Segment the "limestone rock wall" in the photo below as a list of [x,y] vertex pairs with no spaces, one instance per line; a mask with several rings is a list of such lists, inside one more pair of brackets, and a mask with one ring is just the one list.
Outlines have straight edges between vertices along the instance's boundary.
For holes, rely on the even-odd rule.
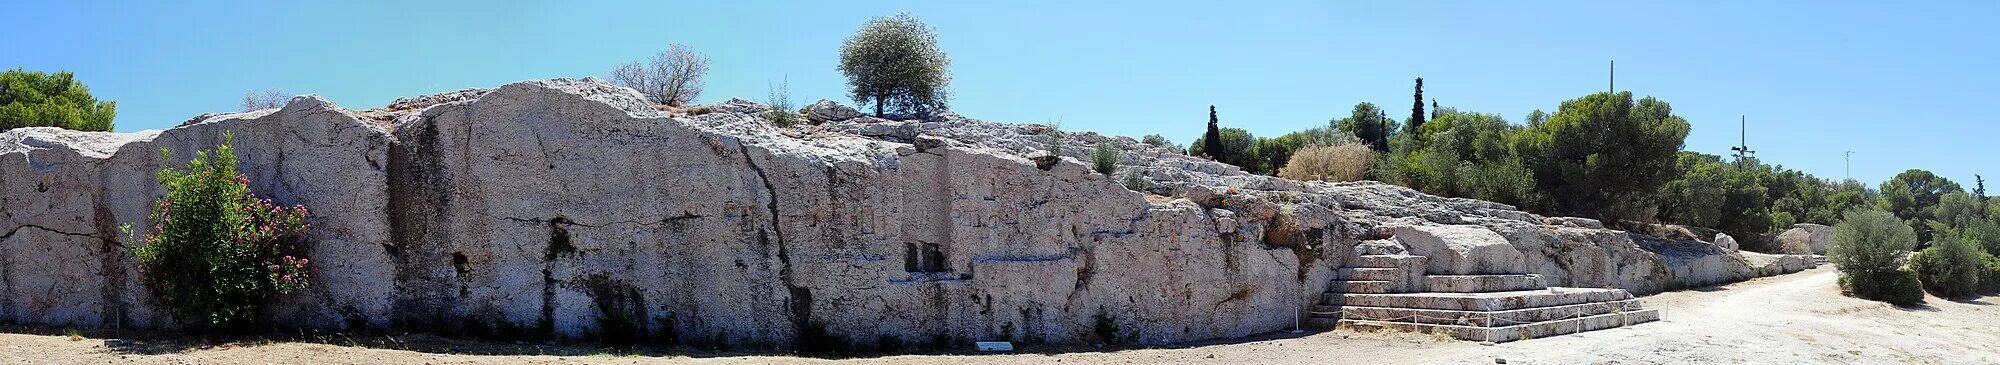
[[[1366,239],[1428,240],[1459,258],[1447,271],[1520,271],[1543,274],[1555,285],[1624,288],[1643,293],[1739,280],[1756,274],[1739,254],[1698,241],[1663,240],[1603,228],[1591,220],[1544,218],[1491,202],[1435,197],[1380,183],[1309,183],[1245,174],[1231,166],[1193,159],[1126,138],[1073,133],[1055,164],[1042,168],[1029,157],[1046,149],[1043,126],[994,124],[951,115],[896,121],[857,116],[833,103],[813,104],[816,125],[780,130],[759,119],[753,104],[731,102],[721,113],[673,116],[649,106],[633,91],[588,79],[536,81],[401,101],[386,109],[350,111],[314,97],[296,98],[285,109],[206,116],[165,132],[114,134],[26,128],[0,135],[0,321],[58,325],[172,326],[149,302],[119,225],[141,225],[159,191],[154,172],[232,134],[253,190],[279,202],[310,207],[312,257],[322,273],[308,292],[287,299],[270,314],[277,323],[324,329],[399,328],[461,332],[522,332],[586,338],[608,320],[624,320],[646,334],[672,334],[683,342],[784,347],[811,336],[868,346],[880,343],[937,344],[996,339],[1033,343],[1083,343],[1107,340],[1159,344],[1238,336],[1285,329]],[[1118,147],[1123,163],[1115,177],[1094,173],[1080,160],[1100,142]],[[1100,322],[1116,329],[1114,339],[1097,338]]]

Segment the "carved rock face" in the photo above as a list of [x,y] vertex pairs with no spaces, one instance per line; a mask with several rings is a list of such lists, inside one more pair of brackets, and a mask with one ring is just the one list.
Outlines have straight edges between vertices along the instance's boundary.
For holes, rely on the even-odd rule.
[[[384,110],[350,111],[310,96],[279,110],[217,115],[158,133],[116,134],[26,128],[0,134],[0,320],[57,325],[167,326],[149,305],[117,226],[145,227],[146,209],[160,193],[154,172],[220,142],[230,130],[255,193],[312,209],[308,238],[321,273],[307,292],[284,299],[269,315],[273,322],[320,328],[373,327],[507,331],[577,338],[617,320],[644,335],[675,334],[683,343],[786,347],[811,334],[860,344],[1009,339],[1022,342],[1085,343],[1102,322],[1127,339],[1159,345],[1290,329],[1295,313],[1318,295],[1364,240],[1429,237],[1424,249],[1451,251],[1445,271],[1537,273],[1552,285],[1625,288],[1641,293],[1748,278],[1743,257],[1701,242],[1647,240],[1573,219],[1554,227],[1538,216],[1491,202],[1431,196],[1387,184],[1301,182],[1256,175],[1126,138],[1079,132],[1066,134],[1061,156],[1046,155],[1046,126],[987,123],[944,113],[925,121],[880,121],[824,100],[806,109],[827,123],[784,133],[743,102],[695,117],[671,117],[629,90],[589,79],[532,81],[415,100]],[[1120,165],[1143,168],[1145,193],[1077,162],[1099,143],[1118,146]],[[161,147],[181,157],[161,161]]]

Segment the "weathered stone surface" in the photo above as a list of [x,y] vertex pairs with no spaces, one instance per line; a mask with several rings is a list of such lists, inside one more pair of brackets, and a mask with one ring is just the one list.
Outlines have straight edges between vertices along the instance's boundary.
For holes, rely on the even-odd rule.
[[1408,248],[1411,254],[1428,257],[1428,274],[1439,275],[1507,274],[1522,273],[1526,261],[1521,252],[1515,249],[1507,239],[1489,229],[1477,226],[1399,226],[1394,228],[1394,238]]
[[1734,252],[1740,249],[1738,242],[1733,237],[1723,233],[1717,233],[1711,242],[1718,247]]
[[816,122],[841,121],[861,117],[863,114],[851,108],[826,99],[822,99],[809,105],[805,109],[804,114],[808,120]]
[[[744,101],[696,117],[673,117],[629,90],[586,79],[534,81],[404,100],[386,109],[349,111],[312,96],[295,99],[283,109],[207,116],[168,131],[119,134],[24,128],[0,136],[0,321],[62,325],[167,326],[140,285],[118,225],[143,226],[148,207],[161,193],[153,173],[233,134],[243,169],[258,194],[311,209],[313,259],[322,272],[307,293],[289,298],[270,314],[274,323],[319,328],[382,327],[451,330],[503,327],[573,338],[594,332],[601,318],[629,317],[644,334],[675,333],[685,342],[757,346],[791,346],[809,327],[864,347],[889,338],[912,344],[1006,338],[1027,342],[1078,343],[1088,339],[1099,315],[1114,321],[1122,335],[1150,345],[1232,337],[1283,329],[1339,275],[1371,253],[1432,251],[1452,257],[1427,267],[1444,272],[1539,274],[1548,285],[1624,289],[1642,293],[1749,278],[1751,270],[1740,255],[1700,242],[1658,240],[1566,219],[1558,226],[1504,204],[1433,196],[1388,184],[1303,182],[1256,175],[1126,138],[1074,131],[1043,167],[1030,157],[1048,150],[1047,125],[989,123],[942,112],[922,121],[867,118],[816,102],[823,125],[779,131]],[[1083,164],[1097,144],[1111,144],[1146,187],[1137,192]],[[161,161],[162,147],[179,154]]]
[[1790,229],[1778,235],[1777,240],[1781,254],[1804,255],[1824,255],[1832,237],[1832,227],[1816,224],[1803,223],[1795,225]]

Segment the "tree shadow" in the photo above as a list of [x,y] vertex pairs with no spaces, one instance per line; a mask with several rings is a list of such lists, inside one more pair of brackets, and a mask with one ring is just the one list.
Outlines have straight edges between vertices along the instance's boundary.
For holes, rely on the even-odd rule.
[[1920,302],[1915,304],[1903,305],[1892,305],[1891,307],[1902,311],[1911,312],[1941,312],[1942,310],[1925,302]]

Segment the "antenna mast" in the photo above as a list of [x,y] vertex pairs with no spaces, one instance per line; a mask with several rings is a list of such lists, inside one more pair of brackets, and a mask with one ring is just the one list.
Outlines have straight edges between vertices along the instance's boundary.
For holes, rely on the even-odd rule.
[[1615,82],[1615,60],[1611,60],[1610,65],[1609,92],[1616,93]]
[[1739,145],[1730,148],[1737,155],[1739,167],[1742,167],[1747,158],[1756,152],[1747,148],[1747,118],[1739,115],[1740,137]]
[[1845,151],[1844,155],[1846,166],[1846,171],[1847,179],[1852,180],[1851,169],[1851,156],[1856,152],[1852,151]]

